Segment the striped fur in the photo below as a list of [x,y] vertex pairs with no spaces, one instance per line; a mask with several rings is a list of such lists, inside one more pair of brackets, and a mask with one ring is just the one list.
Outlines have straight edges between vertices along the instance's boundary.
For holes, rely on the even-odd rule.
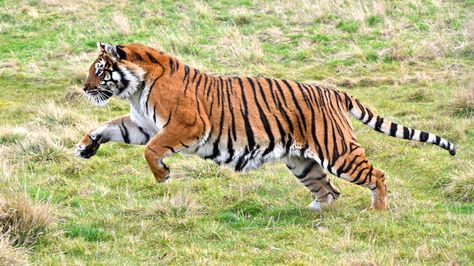
[[364,151],[356,141],[349,116],[353,116],[372,128],[393,137],[435,144],[455,155],[455,148],[453,144],[440,137],[427,132],[412,129],[384,120],[352,97],[341,91],[293,81],[266,78],[228,77],[206,74],[181,62],[173,57],[148,47],[136,44],[118,46],[99,44],[101,54],[92,66],[84,87],[86,93],[99,104],[106,102],[113,94],[129,100],[131,108],[130,115],[112,120],[88,133],[77,149],[77,155],[87,158],[94,155],[100,144],[110,141],[118,141],[135,144],[146,144],[145,157],[157,181],[165,181],[169,175],[169,170],[162,159],[176,152],[192,153],[240,171],[256,168],[265,162],[284,160],[291,172],[317,197],[310,207],[316,209],[331,203],[339,197],[339,193],[329,180],[327,172],[372,190],[372,208],[382,209],[386,207],[386,186],[383,172],[373,167],[364,155]]

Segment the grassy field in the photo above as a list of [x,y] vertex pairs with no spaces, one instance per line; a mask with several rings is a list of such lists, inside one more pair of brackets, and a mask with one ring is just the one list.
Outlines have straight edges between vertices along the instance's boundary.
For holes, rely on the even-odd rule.
[[[118,1],[0,0],[0,265],[121,264],[260,264],[327,265],[474,264],[474,82],[474,1],[411,0],[407,1],[306,0],[284,1]],[[139,42],[172,53],[188,64],[215,74],[264,76],[333,84],[356,97],[384,117],[404,125],[429,131],[447,138],[458,145],[458,154],[454,157],[434,146],[389,138],[354,121],[358,137],[373,164],[386,172],[389,191],[389,210],[385,212],[363,211],[371,204],[369,191],[333,177],[343,196],[332,207],[318,213],[304,209],[312,200],[310,193],[280,164],[266,165],[262,169],[247,173],[236,173],[198,158],[178,155],[167,159],[174,177],[167,184],[156,184],[143,158],[143,147],[118,144],[103,145],[96,156],[87,161],[73,157],[74,146],[88,130],[106,120],[128,112],[128,104],[115,99],[105,108],[96,107],[80,98],[78,91],[97,52],[97,41],[119,43]]]

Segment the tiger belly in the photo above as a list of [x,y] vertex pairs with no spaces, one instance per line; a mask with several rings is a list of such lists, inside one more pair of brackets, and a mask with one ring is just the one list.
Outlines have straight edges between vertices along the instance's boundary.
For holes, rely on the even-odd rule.
[[272,151],[263,156],[266,149],[266,147],[257,145],[253,150],[249,150],[246,146],[243,147],[233,146],[231,151],[222,143],[218,146],[217,153],[215,147],[212,142],[201,145],[196,145],[188,148],[183,152],[197,155],[205,159],[209,159],[217,163],[217,164],[226,166],[238,171],[246,171],[257,168],[267,162],[277,161],[288,155],[283,145],[276,145]]

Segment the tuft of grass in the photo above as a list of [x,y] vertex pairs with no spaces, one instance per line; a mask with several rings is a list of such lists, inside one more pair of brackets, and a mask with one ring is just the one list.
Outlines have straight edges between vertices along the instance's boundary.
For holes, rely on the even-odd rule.
[[474,115],[474,82],[471,82],[467,88],[458,90],[455,94],[454,97],[452,105],[453,113],[454,115],[464,117],[473,117]]
[[177,218],[182,217],[191,217],[197,215],[204,207],[196,201],[193,197],[191,192],[187,193],[183,192],[178,192],[177,194],[171,195],[166,195],[160,199],[156,200],[145,212],[144,215],[150,217],[162,217],[160,218],[173,217]]
[[17,161],[24,160],[30,162],[60,161],[66,158],[66,151],[65,147],[61,145],[61,143],[50,138],[50,134],[46,133],[37,132],[37,134],[34,138],[28,139],[19,143],[15,149],[10,149],[15,152],[14,156]]
[[350,21],[348,22],[344,21],[340,21],[336,26],[336,27],[345,32],[350,33],[354,33],[358,31],[359,27],[359,23],[355,21]]
[[474,54],[474,17],[472,17],[466,24],[465,30],[464,31],[464,35],[467,42],[467,47],[471,53],[472,54]]
[[464,166],[463,170],[459,170],[454,172],[451,176],[451,180],[447,187],[446,186],[445,192],[447,196],[456,200],[467,202],[474,202],[474,163],[469,162]]
[[52,102],[48,102],[39,106],[33,111],[36,116],[34,120],[29,122],[22,126],[12,127],[4,127],[0,132],[0,150],[5,156],[4,160],[16,163],[33,163],[51,161],[58,162],[68,158],[69,149],[80,139],[83,133],[95,127],[95,122],[85,116],[74,111],[66,105]]
[[228,27],[221,33],[223,37],[219,39],[219,46],[226,47],[226,50],[220,50],[216,51],[216,59],[221,62],[227,65],[232,66],[240,66],[245,63],[251,62],[256,63],[262,63],[264,58],[262,46],[258,37],[248,36],[240,32],[240,30],[236,27]]
[[244,8],[236,8],[238,9],[231,10],[232,18],[232,19],[236,26],[242,26],[248,24],[250,24],[252,21],[252,17],[250,16],[250,12]]
[[65,227],[65,236],[72,239],[82,237],[85,241],[92,242],[105,241],[110,239],[111,237],[104,231],[96,226],[87,225],[81,224],[72,224]]
[[27,254],[25,250],[21,248],[15,247],[12,244],[12,242],[9,236],[5,234],[0,234],[0,265],[5,265],[12,266],[17,265],[19,266],[24,265],[28,265]]
[[48,204],[42,203],[33,203],[30,198],[23,193],[4,192],[0,198],[0,234],[4,236],[8,236],[13,246],[30,246],[36,243],[41,235],[43,235],[48,225],[52,222],[53,216],[52,208]]
[[129,35],[132,31],[129,21],[127,16],[121,12],[114,12],[111,19],[114,24],[114,25],[120,33],[122,35]]
[[367,24],[370,26],[374,26],[382,22],[383,20],[381,16],[375,15],[373,15],[367,18]]
[[214,163],[203,160],[200,158],[192,156],[186,156],[185,160],[173,164],[173,178],[191,178],[195,179],[218,178],[225,178],[229,174],[229,170]]

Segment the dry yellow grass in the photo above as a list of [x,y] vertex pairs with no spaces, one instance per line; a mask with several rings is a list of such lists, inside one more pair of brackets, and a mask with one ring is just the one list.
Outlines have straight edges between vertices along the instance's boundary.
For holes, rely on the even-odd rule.
[[468,202],[474,202],[474,162],[466,162],[465,167],[461,170],[455,171],[451,176],[451,181],[447,187],[446,186],[445,192],[452,198],[463,201]]
[[144,214],[145,216],[168,217],[189,217],[197,214],[202,209],[202,205],[199,204],[193,197],[191,192],[182,191],[173,195],[166,195],[162,198],[158,199],[146,210]]
[[5,234],[0,234],[0,265],[11,266],[17,266],[28,265],[27,254],[25,250],[21,248],[15,247],[11,245],[11,241],[9,236]]
[[[45,161],[58,161],[66,158],[68,154],[72,154],[72,149],[82,134],[97,124],[95,121],[76,112],[64,105],[52,102],[48,102],[39,106],[33,111],[36,115],[36,118],[20,126],[5,126],[0,128],[0,139],[2,142],[0,148],[0,152],[3,156],[1,162],[5,167],[3,168],[5,173],[10,168],[21,165],[25,162],[34,161],[38,162]],[[69,100],[75,99],[76,93],[72,92],[65,98]]]
[[27,247],[33,245],[45,231],[47,226],[51,223],[53,215],[53,210],[48,204],[42,203],[34,203],[27,195],[16,192],[1,190],[2,193],[0,197],[0,234],[5,237],[9,238],[11,244],[15,246],[25,246]]

